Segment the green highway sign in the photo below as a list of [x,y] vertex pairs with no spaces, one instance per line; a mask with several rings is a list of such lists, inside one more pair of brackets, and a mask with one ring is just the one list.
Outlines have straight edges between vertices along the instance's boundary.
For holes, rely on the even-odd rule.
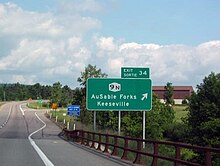
[[43,100],[38,100],[38,103],[42,104],[43,102]]
[[89,78],[87,81],[87,90],[86,94],[87,108],[89,110],[130,110],[134,111],[143,110],[151,110],[152,106],[152,84],[150,79],[122,79],[118,78],[114,79],[110,78]]
[[121,70],[121,78],[150,78],[150,73],[149,68],[145,68],[133,67],[122,67]]

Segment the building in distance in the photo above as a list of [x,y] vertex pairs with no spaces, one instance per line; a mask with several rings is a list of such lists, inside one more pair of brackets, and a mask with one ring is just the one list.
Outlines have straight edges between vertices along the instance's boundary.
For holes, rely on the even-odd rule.
[[[184,100],[191,96],[191,95],[193,91],[193,87],[191,86],[173,86],[174,90],[173,91],[173,97],[175,104],[182,104],[183,100]],[[164,98],[165,88],[164,86],[153,86],[152,89],[153,93],[155,93],[159,98],[161,102],[164,102]]]

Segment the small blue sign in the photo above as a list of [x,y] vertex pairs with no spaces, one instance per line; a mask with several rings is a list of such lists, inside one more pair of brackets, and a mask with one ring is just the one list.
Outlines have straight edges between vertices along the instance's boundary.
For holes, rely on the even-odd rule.
[[72,116],[80,116],[80,106],[78,105],[70,105],[69,104],[68,109],[67,115]]

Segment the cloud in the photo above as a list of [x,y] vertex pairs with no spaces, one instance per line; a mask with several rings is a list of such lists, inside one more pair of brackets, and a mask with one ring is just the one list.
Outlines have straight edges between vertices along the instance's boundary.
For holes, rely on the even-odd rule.
[[[112,52],[101,58],[106,58],[108,59],[103,66],[107,66],[110,77],[118,77],[120,73],[121,66],[145,67],[149,67],[151,71],[151,77],[154,85],[164,85],[168,82],[172,82],[175,85],[193,85],[194,87],[201,82],[204,77],[213,71],[214,72],[220,71],[220,67],[218,63],[220,60],[220,41],[212,41],[204,43],[194,47],[190,46],[182,45],[160,45],[149,43],[151,44],[141,44],[133,42],[131,43],[116,43],[112,43],[116,49]],[[104,49],[98,45],[99,50]],[[100,37],[100,40],[103,40],[103,37]]]
[[179,44],[167,45],[160,45],[156,43],[149,43],[125,42],[121,39],[117,39],[113,36],[100,36],[98,32],[102,25],[101,21],[94,17],[88,17],[86,13],[91,12],[101,12],[103,9],[102,5],[92,0],[80,1],[71,2],[75,5],[70,5],[65,11],[65,7],[70,1],[63,1],[58,10],[47,12],[33,12],[25,10],[13,3],[0,4],[0,65],[0,82],[17,82],[29,84],[37,83],[50,84],[59,81],[63,84],[67,84],[72,87],[80,86],[76,80],[80,76],[80,72],[89,64],[95,65],[103,71],[107,73],[109,77],[120,77],[120,69],[122,66],[139,67],[149,67],[151,72],[150,76],[154,85],[164,85],[168,82],[172,82],[175,85],[191,85],[195,86],[201,82],[203,78],[211,72],[220,72],[220,40],[208,41],[197,46],[177,45]]
[[101,24],[99,20],[90,17],[80,16],[79,14],[53,13],[42,13],[26,11],[14,4],[10,3],[0,4],[0,23],[1,33],[6,34],[21,36],[27,35],[32,37],[43,38],[49,37],[53,38],[57,37],[62,38],[70,35],[81,35],[92,29],[100,28]]
[[27,76],[21,75],[12,75],[11,77],[11,81],[14,83],[18,83],[16,82],[23,83],[31,85],[29,84],[35,84],[36,76],[32,75]]
[[123,65],[124,63],[124,59],[122,58],[118,58],[116,59],[109,59],[108,61],[108,65],[109,69],[113,72],[111,73],[116,73],[117,75],[119,70],[120,72],[120,68],[125,65]]
[[211,41],[209,42],[203,43],[199,45],[196,49],[196,51],[198,55],[199,57],[200,55],[200,64],[203,66],[207,67],[211,66],[217,68],[218,68],[219,64],[215,62],[219,62],[220,60],[219,51],[220,53],[220,41]]
[[114,51],[114,50],[116,47],[114,43],[113,44],[114,38],[112,37],[102,37],[98,39],[96,43],[97,47],[102,50],[107,51]]
[[[65,77],[75,77],[70,75],[77,72],[80,73],[88,63],[91,53],[86,44],[85,38],[87,38],[86,34],[90,31],[100,28],[100,21],[94,18],[82,16],[78,13],[71,14],[67,13],[57,13],[49,12],[43,13],[27,11],[12,3],[7,3],[3,4],[0,4],[0,42],[2,51],[0,57],[0,63],[1,79],[5,82],[19,81],[23,83],[40,82],[52,83],[60,78],[65,80]],[[83,1],[81,8],[85,4],[87,9],[82,10],[89,10],[89,5],[92,4],[91,8],[95,8],[95,2],[91,1]]]

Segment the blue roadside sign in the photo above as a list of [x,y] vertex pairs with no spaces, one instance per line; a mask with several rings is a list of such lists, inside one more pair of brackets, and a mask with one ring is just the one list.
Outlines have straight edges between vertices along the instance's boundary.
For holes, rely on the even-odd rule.
[[70,105],[69,104],[68,109],[67,115],[72,116],[80,116],[80,106],[78,105]]

